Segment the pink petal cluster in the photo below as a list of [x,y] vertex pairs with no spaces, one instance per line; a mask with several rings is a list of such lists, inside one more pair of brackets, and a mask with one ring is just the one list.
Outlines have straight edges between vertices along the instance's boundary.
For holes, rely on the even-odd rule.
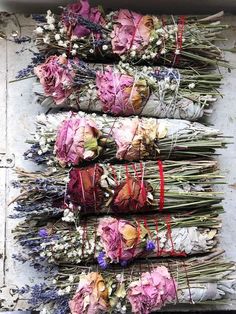
[[132,47],[135,47],[138,51],[144,48],[148,45],[151,31],[153,28],[153,20],[151,16],[144,16],[134,12],[124,9],[123,9],[118,12],[118,15],[115,21],[115,25],[111,35],[112,39],[112,48],[114,53],[121,55],[131,50]]
[[127,298],[131,304],[133,313],[142,314],[147,314],[151,312],[156,311],[160,309],[164,306],[166,302],[173,302],[176,298],[177,285],[175,281],[171,276],[167,268],[163,266],[159,266],[152,271],[148,272],[142,274],[140,280],[132,283],[130,285],[127,292]]
[[100,236],[100,240],[105,251],[107,257],[113,262],[127,261],[132,259],[138,255],[142,250],[137,247],[139,237],[137,228],[132,225],[128,221],[116,219],[117,218],[107,217],[109,218],[104,218],[100,220],[97,232],[98,236]]
[[65,57],[59,56],[53,55],[55,56],[51,56],[43,63],[34,68],[35,75],[39,78],[40,82],[43,87],[45,95],[53,97],[55,103],[59,105],[63,103],[72,92],[73,82],[73,78],[75,74],[71,67],[69,62]]
[[99,152],[98,140],[100,136],[100,133],[95,122],[91,119],[82,117],[84,118],[73,118],[66,120],[64,120],[58,130],[55,145],[55,153],[57,158],[59,162],[62,166],[73,165],[78,165],[81,161],[88,160],[92,160],[98,156]]
[[104,280],[100,274],[93,272],[86,275],[81,275],[78,287],[76,292],[73,298],[69,303],[71,314],[93,314],[108,313],[108,295]]
[[151,156],[156,153],[154,145],[157,138],[157,127],[155,119],[143,119],[133,118],[135,119],[123,120],[121,124],[113,130],[113,137],[115,141],[117,146],[117,150],[116,157],[121,160],[136,161],[134,160],[144,159]]
[[[78,37],[79,38],[89,35],[91,32],[91,30],[85,26],[81,24],[78,20],[80,16],[88,22],[90,22],[101,25],[104,25],[105,22],[101,12],[98,8],[94,7],[91,8],[88,1],[86,0],[81,0],[77,2],[79,3],[70,4],[67,6],[62,15],[62,21],[67,30],[67,34],[70,36],[73,35]],[[98,32],[94,35],[99,38],[99,36]]]
[[[132,96],[138,93],[137,89],[134,85],[134,78],[126,74],[122,74],[118,72],[114,72],[114,69],[108,66],[105,71],[101,72],[101,71],[97,72],[96,79],[96,84],[98,91],[98,95],[103,104],[103,111],[107,113],[111,113],[115,115],[129,116],[136,113],[136,108],[134,108],[134,104],[132,102]],[[139,110],[142,108],[138,108]]]

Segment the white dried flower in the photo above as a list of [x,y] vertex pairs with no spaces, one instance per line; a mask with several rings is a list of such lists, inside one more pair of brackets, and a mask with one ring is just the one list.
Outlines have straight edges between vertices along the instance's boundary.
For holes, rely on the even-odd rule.
[[73,48],[78,49],[80,47],[75,43],[73,46]]
[[60,46],[64,46],[64,42],[61,40],[59,40],[58,45]]
[[65,52],[64,54],[63,52],[62,57],[67,58],[67,54]]
[[54,24],[49,24],[48,29],[50,30],[54,30],[55,28]]
[[180,54],[180,50],[178,49],[176,49],[175,52],[176,55],[179,55]]
[[66,28],[64,27],[62,28],[60,28],[59,31],[62,35],[63,34],[66,32]]
[[68,286],[65,288],[65,292],[69,294],[71,292],[71,288],[72,287]]
[[49,44],[50,42],[50,36],[48,34],[43,38],[43,42],[46,44]]
[[189,89],[193,89],[195,87],[195,83],[190,83],[188,86]]
[[44,31],[42,27],[41,28],[40,26],[36,28],[35,32],[38,34],[43,34]]
[[46,16],[47,22],[49,24],[54,24],[55,22],[55,18],[52,16]]
[[131,56],[134,57],[135,57],[136,53],[135,49],[134,51],[133,49],[130,53]]
[[47,10],[47,16],[50,16],[52,14],[51,10]]
[[162,44],[162,40],[159,39],[156,44],[158,46]]
[[166,53],[166,49],[162,48],[164,49],[161,49],[160,54],[165,54]]
[[78,40],[78,36],[74,35],[72,35],[70,39],[72,40],[70,41],[74,41]]
[[74,57],[77,53],[77,52],[74,48],[71,52],[71,53]]
[[95,50],[91,49],[89,51],[91,54],[95,52],[93,51]]
[[60,34],[56,34],[55,36],[55,40],[59,41],[61,38]]
[[103,45],[102,48],[104,51],[108,49],[108,46],[107,45]]
[[58,290],[58,295],[61,296],[65,295],[64,294],[64,291],[61,289]]

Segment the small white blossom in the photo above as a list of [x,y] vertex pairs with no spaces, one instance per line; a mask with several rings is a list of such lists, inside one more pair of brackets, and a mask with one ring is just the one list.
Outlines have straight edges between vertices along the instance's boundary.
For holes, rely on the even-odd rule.
[[136,53],[135,49],[134,51],[133,49],[130,53],[131,56],[134,57],[135,57]]
[[54,24],[55,22],[55,18],[52,16],[47,16],[46,19],[47,19],[47,23],[50,24]]
[[80,47],[75,43],[73,46],[73,48],[78,49]]
[[47,10],[47,16],[50,16],[52,14],[51,10]]
[[93,51],[95,50],[91,49],[89,51],[91,54],[95,52]]
[[70,275],[68,280],[70,281],[68,282],[74,282],[74,276],[72,275]]
[[43,42],[46,44],[49,44],[50,42],[50,36],[48,34],[43,38]]
[[61,289],[58,290],[58,295],[60,296],[64,295],[64,291]]
[[160,53],[163,54],[167,53],[166,52],[166,49],[162,48],[164,49],[161,49]]
[[59,46],[64,46],[64,43],[61,39],[58,43]]
[[176,49],[175,52],[176,55],[179,55],[180,54],[180,50],[178,49]]
[[102,48],[104,51],[108,49],[108,46],[107,45],[103,45]]
[[49,24],[48,29],[50,30],[54,30],[55,28],[54,24]]
[[60,28],[59,31],[62,35],[63,34],[66,32],[66,28],[62,27],[64,28]]
[[71,52],[71,53],[74,57],[77,53],[77,52],[74,48]]
[[72,35],[70,39],[72,40],[70,41],[74,41],[78,40],[78,36],[74,35]]
[[64,54],[63,52],[62,57],[67,58],[67,54],[65,52]]
[[195,87],[195,83],[190,83],[188,86],[189,89],[193,89]]
[[65,290],[66,293],[70,293],[71,291],[71,287],[69,286],[68,285],[65,289]]
[[44,31],[42,27],[40,27],[40,26],[36,28],[35,32],[38,34],[43,34],[43,30]]
[[60,34],[56,34],[55,36],[55,40],[59,41],[61,37]]
[[162,40],[159,39],[156,44],[158,46],[162,44]]

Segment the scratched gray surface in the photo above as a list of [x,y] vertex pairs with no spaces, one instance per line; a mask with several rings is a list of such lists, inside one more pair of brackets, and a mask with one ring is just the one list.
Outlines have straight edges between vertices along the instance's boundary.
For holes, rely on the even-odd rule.
[[[34,79],[30,79],[17,82],[10,83],[15,77],[17,71],[27,66],[30,59],[30,54],[27,49],[20,54],[16,54],[17,51],[27,48],[26,44],[18,45],[10,41],[0,40],[0,50],[1,52],[0,63],[0,154],[3,153],[15,154],[15,165],[29,169],[35,169],[34,164],[23,159],[22,155],[26,148],[25,139],[34,128],[34,117],[39,113],[45,110],[32,104],[32,84]],[[0,168],[0,287],[3,287],[0,293],[0,297],[5,299],[4,307],[9,310],[20,310],[27,309],[26,303],[22,300],[17,300],[16,297],[11,297],[8,290],[17,286],[21,286],[27,283],[31,284],[37,281],[37,276],[27,264],[22,265],[14,261],[11,257],[12,254],[17,252],[19,248],[15,244],[11,230],[15,227],[16,222],[8,218],[9,213],[12,211],[12,207],[7,205],[16,196],[17,191],[12,189],[10,185],[11,180],[14,178],[13,170]],[[221,171],[225,176],[227,184],[223,188],[225,195],[224,207],[226,212],[222,217],[223,223],[221,241],[220,245],[226,250],[225,257],[236,261],[236,205],[235,201],[236,183],[236,144],[234,143],[225,150],[221,151],[221,155],[218,158]],[[225,75],[222,90],[225,98],[220,98],[214,107],[214,112],[209,122],[221,129],[224,134],[234,136],[236,135],[236,70],[232,70],[230,74],[224,69],[219,70]],[[15,30],[19,31],[19,22],[21,26],[22,35],[31,35],[33,28],[33,21],[29,18],[18,16],[18,22],[14,17],[6,19],[0,19],[0,28],[9,35]],[[229,40],[221,45],[230,48],[234,47],[236,36],[236,28],[227,31],[226,34]],[[224,21],[232,25],[236,25],[236,18],[233,16],[227,16]],[[236,64],[236,55],[226,51],[226,58]],[[225,307],[228,309],[236,309],[236,303],[230,300]]]

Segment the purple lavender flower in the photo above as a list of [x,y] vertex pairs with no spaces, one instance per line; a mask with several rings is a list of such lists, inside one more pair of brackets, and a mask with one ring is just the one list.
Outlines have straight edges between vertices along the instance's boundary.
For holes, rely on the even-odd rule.
[[43,228],[39,230],[38,235],[43,238],[46,238],[48,235],[48,233],[46,229],[44,228]]
[[120,264],[122,267],[126,267],[128,263],[127,261],[123,260],[120,262]]
[[107,268],[107,263],[105,259],[105,254],[104,252],[100,252],[97,258],[98,263],[100,267],[104,270]]
[[152,242],[154,241],[148,240],[146,244],[146,250],[149,251],[153,251],[155,248],[155,244]]

